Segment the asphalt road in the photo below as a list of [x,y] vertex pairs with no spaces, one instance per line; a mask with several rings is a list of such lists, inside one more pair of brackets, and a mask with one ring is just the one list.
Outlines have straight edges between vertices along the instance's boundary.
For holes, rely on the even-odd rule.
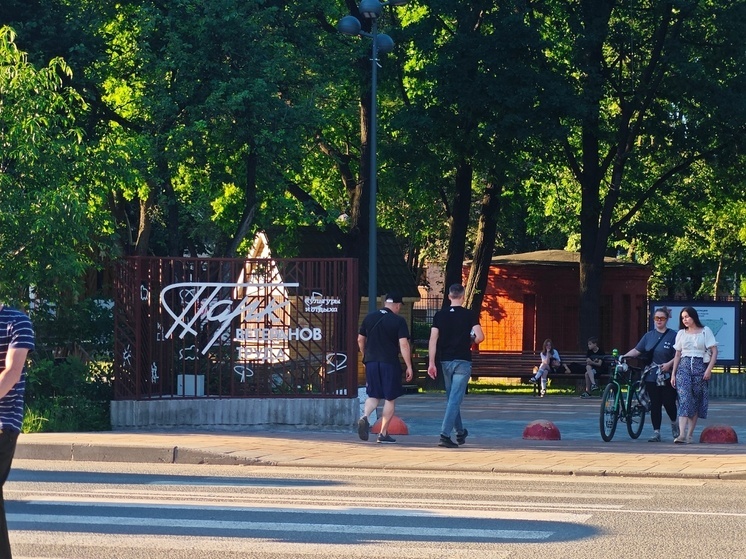
[[577,559],[661,557],[744,557],[744,546],[740,537],[746,530],[746,511],[742,503],[746,482],[718,480],[587,478],[448,472],[345,470],[235,466],[80,463],[17,460],[5,489],[15,559],[167,559],[372,558],[381,559],[460,558],[471,559],[571,557]]

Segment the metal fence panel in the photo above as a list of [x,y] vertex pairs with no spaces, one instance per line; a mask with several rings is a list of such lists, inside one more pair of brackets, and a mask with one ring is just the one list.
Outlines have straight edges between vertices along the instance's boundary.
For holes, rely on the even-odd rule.
[[132,257],[124,260],[117,268],[115,306],[115,399],[160,399],[167,398],[301,396],[357,396],[357,356],[356,331],[359,296],[357,286],[357,261],[349,259],[230,259]]

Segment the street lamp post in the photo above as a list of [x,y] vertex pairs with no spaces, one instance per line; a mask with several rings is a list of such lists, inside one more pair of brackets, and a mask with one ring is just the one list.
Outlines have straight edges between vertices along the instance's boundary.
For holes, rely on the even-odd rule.
[[371,74],[371,98],[369,132],[370,167],[369,186],[369,229],[368,233],[369,249],[369,277],[368,282],[369,312],[374,312],[376,308],[377,296],[377,212],[376,208],[377,190],[377,85],[378,54],[391,52],[394,47],[394,43],[390,36],[378,33],[377,22],[385,6],[401,6],[407,4],[408,0],[390,0],[383,2],[376,0],[362,0],[359,5],[360,14],[364,17],[371,20],[371,34],[361,30],[361,23],[356,17],[349,15],[342,18],[337,27],[340,32],[347,35],[368,37],[372,39]]

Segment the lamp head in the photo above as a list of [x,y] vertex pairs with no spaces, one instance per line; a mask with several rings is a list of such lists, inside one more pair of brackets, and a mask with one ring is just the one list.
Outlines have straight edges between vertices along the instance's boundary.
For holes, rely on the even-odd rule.
[[383,4],[378,0],[361,0],[359,6],[359,10],[362,16],[368,19],[377,19],[382,13],[383,8],[384,4]]
[[376,42],[376,46],[379,53],[384,54],[391,53],[394,49],[394,42],[390,36],[382,33],[377,35]]
[[338,22],[337,27],[338,31],[346,35],[355,36],[360,35],[361,31],[361,24],[359,20],[353,16],[349,15],[344,17]]

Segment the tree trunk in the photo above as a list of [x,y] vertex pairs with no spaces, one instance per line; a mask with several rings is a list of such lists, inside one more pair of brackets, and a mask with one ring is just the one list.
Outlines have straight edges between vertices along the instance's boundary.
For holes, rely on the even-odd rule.
[[484,295],[486,289],[495,242],[497,226],[497,214],[499,210],[499,202],[502,191],[502,187],[493,183],[488,185],[482,199],[474,255],[466,286],[465,306],[477,312],[481,311]]
[[[600,124],[604,94],[604,68],[603,47],[614,2],[607,0],[585,0],[582,5],[587,39],[582,57],[583,63],[583,97],[587,108],[582,123],[581,141],[582,149],[582,169],[577,177],[581,186],[581,202],[580,221],[581,243],[579,268],[578,349],[584,349],[587,337],[600,335],[600,307],[604,257],[609,231],[608,224],[602,224],[599,194],[604,172],[600,136]],[[613,210],[616,199],[607,199],[606,210]]]
[[450,221],[450,230],[447,261],[445,271],[445,283],[444,304],[448,303],[447,294],[448,287],[454,283],[463,284],[463,266],[465,251],[466,234],[468,230],[472,188],[473,168],[470,164],[463,160],[457,165],[455,183],[455,192]]
[[246,163],[244,191],[245,207],[235,235],[227,248],[225,255],[226,257],[233,258],[237,256],[238,248],[249,232],[254,219],[257,203],[256,182],[258,159],[257,155],[252,150],[246,157],[245,165]]
[[134,255],[139,256],[145,256],[148,254],[150,237],[152,229],[152,220],[151,215],[155,198],[156,186],[151,182],[149,185],[148,196],[144,199],[140,199],[139,206],[139,210],[138,231],[134,249]]
[[719,295],[722,278],[722,274],[724,261],[722,253],[718,260],[718,264],[713,289],[713,294],[716,298]]

